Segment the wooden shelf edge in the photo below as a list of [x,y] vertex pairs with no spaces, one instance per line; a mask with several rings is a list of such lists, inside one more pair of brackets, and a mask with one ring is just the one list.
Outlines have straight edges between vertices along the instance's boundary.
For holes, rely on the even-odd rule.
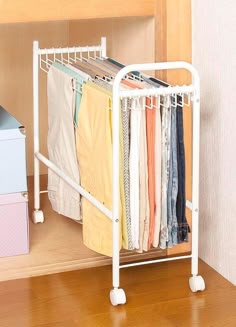
[[61,0],[58,5],[58,1],[52,0],[49,2],[46,0],[40,0],[36,3],[30,0],[25,0],[18,3],[13,3],[9,1],[0,2],[0,24],[5,23],[22,23],[65,20],[86,19],[92,19],[137,16],[155,16],[155,0],[128,0],[125,4],[119,0],[93,0],[89,1]]

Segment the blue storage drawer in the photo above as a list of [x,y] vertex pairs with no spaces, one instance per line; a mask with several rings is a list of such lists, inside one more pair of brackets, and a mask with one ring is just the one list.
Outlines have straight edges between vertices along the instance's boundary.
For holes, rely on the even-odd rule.
[[24,131],[24,129],[20,123],[6,111],[0,106],[0,194],[23,192],[27,192],[26,167],[26,156],[25,141],[26,137]]

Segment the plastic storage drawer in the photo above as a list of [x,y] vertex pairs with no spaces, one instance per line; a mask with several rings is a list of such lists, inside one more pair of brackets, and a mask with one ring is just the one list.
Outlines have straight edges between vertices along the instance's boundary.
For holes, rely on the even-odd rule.
[[29,236],[28,227],[29,223],[28,214],[28,198],[27,193],[16,193],[14,194],[0,195],[0,257],[11,256],[29,253]]
[[0,106],[0,194],[12,193],[25,192],[27,191],[26,168],[26,157],[25,140],[26,138],[24,130],[20,123]]

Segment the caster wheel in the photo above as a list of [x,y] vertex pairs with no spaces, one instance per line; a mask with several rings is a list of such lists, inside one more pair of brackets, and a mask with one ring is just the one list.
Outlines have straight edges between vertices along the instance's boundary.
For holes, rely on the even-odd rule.
[[201,277],[203,276],[197,275],[199,276],[194,276],[190,277],[189,281],[189,285],[192,292],[203,291],[205,290],[205,283],[203,278]]
[[42,210],[35,210],[33,213],[32,220],[34,224],[41,223],[45,222],[44,221],[44,215]]
[[112,305],[115,306],[119,305],[120,304],[125,304],[126,302],[126,297],[125,293],[123,289],[117,289],[119,288],[115,289],[114,289],[110,291],[110,300]]

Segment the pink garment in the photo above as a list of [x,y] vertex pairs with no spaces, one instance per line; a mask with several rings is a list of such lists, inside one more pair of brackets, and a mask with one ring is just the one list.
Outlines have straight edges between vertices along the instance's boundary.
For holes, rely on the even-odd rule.
[[[149,199],[150,215],[149,236],[148,245],[148,249],[150,249],[154,239],[155,214],[155,117],[156,111],[154,108],[150,109],[147,107],[151,107],[151,101],[148,97],[145,104],[147,105],[146,112],[146,119],[147,141],[148,163],[148,187]],[[154,98],[153,101],[154,103]]]

